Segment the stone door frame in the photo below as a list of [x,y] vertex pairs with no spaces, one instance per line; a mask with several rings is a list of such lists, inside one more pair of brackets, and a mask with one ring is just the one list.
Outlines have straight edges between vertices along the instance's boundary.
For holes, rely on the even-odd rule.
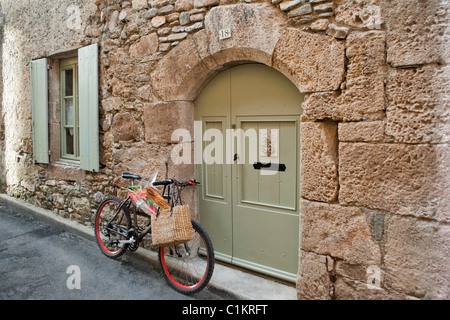
[[[213,7],[205,16],[204,29],[197,32],[181,42],[159,61],[151,75],[151,82],[154,105],[165,108],[170,108],[176,116],[169,118],[167,132],[182,127],[189,129],[193,136],[194,110],[194,102],[208,81],[221,71],[235,65],[246,63],[262,63],[277,70],[291,80],[301,93],[333,93],[339,91],[344,80],[345,70],[345,42],[324,34],[309,33],[288,25],[287,15],[274,6],[264,3],[256,3]],[[318,191],[322,196],[314,200],[329,202],[336,200],[338,187],[337,174],[337,165],[335,157],[333,161],[324,161],[325,165],[331,167],[319,177],[310,175],[301,178],[301,184],[306,182],[306,186],[310,185],[305,179],[324,181],[325,188]],[[320,121],[319,131],[335,130],[337,126],[333,121],[330,126]],[[231,38],[219,40],[219,33],[225,28],[231,30]],[[322,150],[323,154],[334,154],[337,149],[337,140],[329,147],[331,151]],[[194,172],[195,164],[176,170]],[[304,115],[301,120],[313,121]],[[301,160],[301,176],[303,173],[303,160]],[[302,145],[301,158],[305,149]],[[300,199],[303,195],[305,190],[301,190]],[[330,185],[330,171],[332,176]],[[313,162],[313,167],[318,163]]]

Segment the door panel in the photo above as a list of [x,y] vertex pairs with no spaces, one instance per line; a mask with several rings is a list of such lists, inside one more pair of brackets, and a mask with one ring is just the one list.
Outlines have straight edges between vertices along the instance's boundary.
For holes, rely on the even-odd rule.
[[[295,281],[298,263],[299,223],[298,209],[299,177],[299,124],[303,97],[289,80],[275,70],[264,65],[250,64],[228,69],[216,76],[204,89],[196,101],[196,119],[202,121],[203,137],[203,163],[197,167],[202,184],[202,191],[199,199],[200,221],[212,238],[217,258],[228,262],[289,280]],[[225,139],[221,145],[216,139],[221,134]]]
[[[256,150],[259,162],[264,163],[270,163],[274,166],[274,170],[258,170],[254,168],[254,162],[238,165],[238,177],[241,176],[238,193],[241,202],[269,206],[281,209],[290,209],[295,211],[297,208],[297,159],[298,148],[296,139],[297,133],[297,120],[294,116],[291,120],[273,121],[268,118],[264,121],[238,121],[244,131],[252,129],[259,133],[258,138],[258,142]],[[276,171],[277,165],[283,165],[286,167],[285,171]],[[245,158],[249,160],[249,148],[246,148]],[[272,143],[268,153],[266,145]],[[272,140],[266,136],[272,137]],[[277,132],[276,136],[273,132]],[[272,153],[270,157],[267,156]]]
[[205,120],[204,125],[205,131],[214,133],[209,137],[207,138],[212,140],[205,142],[203,150],[204,150],[204,156],[205,164],[204,168],[205,174],[205,197],[215,198],[223,200],[225,199],[225,180],[224,178],[225,168],[223,168],[223,150],[224,152],[223,143],[219,136],[223,136],[222,133],[225,129],[224,121]]
[[[253,121],[242,120],[237,116],[237,121],[244,131],[252,129],[259,133],[259,141],[257,151],[258,161],[263,162],[270,161],[274,164],[282,164],[286,166],[286,171],[264,170],[258,170],[254,168],[253,163],[235,164],[236,175],[233,175],[233,223],[233,262],[238,262],[242,266],[248,266],[263,272],[279,276],[283,273],[285,278],[291,279],[297,273],[299,228],[297,197],[298,150],[296,140],[298,126],[296,116],[290,119],[286,116],[281,121],[274,121],[269,117],[254,117]],[[267,136],[278,137],[272,141],[273,154],[268,158],[267,153]],[[246,144],[246,158],[248,159],[249,148]],[[277,131],[277,135],[270,135],[271,131]],[[263,133],[269,131],[269,135]]]
[[[199,211],[199,218],[202,225],[207,231],[210,236],[214,246],[216,257],[227,262],[231,262],[232,252],[232,212],[231,189],[231,165],[227,165],[224,158],[221,164],[208,164],[203,161],[201,165],[197,165],[197,170],[202,186],[198,203]],[[203,90],[201,95],[197,98],[195,111],[197,120],[202,122],[202,132],[206,132],[206,129],[211,129],[220,130],[223,135],[225,135],[225,130],[230,127],[230,70],[225,70],[214,78]],[[211,141],[207,141],[207,137],[203,137],[202,148],[202,159],[205,160],[204,154],[207,147],[214,144],[214,137],[210,137]],[[215,150],[211,150],[211,153],[207,151],[206,154],[214,154]],[[218,173],[222,172],[222,176]]]

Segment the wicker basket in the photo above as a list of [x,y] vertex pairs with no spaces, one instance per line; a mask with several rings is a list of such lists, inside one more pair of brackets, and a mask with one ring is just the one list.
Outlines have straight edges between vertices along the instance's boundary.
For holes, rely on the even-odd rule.
[[188,205],[174,206],[171,212],[170,209],[161,210],[159,215],[151,215],[152,235],[152,242],[154,246],[173,246],[192,240],[195,236],[191,221],[190,210]]

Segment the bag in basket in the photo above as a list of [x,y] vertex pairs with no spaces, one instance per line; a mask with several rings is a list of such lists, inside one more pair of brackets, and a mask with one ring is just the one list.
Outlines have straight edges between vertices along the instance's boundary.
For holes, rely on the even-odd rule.
[[157,209],[155,204],[154,202],[147,194],[142,188],[141,186],[134,186],[127,189],[128,190],[128,194],[137,208],[139,208],[145,213],[151,215],[153,215],[157,213]]
[[147,186],[145,189],[145,191],[147,194],[158,207],[162,209],[169,209],[170,207],[170,205],[169,204],[157,190],[151,186]]
[[152,237],[152,242],[154,246],[173,246],[192,240],[195,236],[191,221],[190,210],[188,205],[180,205],[172,208],[172,212],[170,209],[161,210],[159,215],[151,215]]

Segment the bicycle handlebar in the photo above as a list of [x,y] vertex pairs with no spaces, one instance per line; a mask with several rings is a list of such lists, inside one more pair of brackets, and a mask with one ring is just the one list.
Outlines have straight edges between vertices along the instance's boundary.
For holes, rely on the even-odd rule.
[[153,182],[154,187],[155,186],[159,186],[161,185],[166,186],[173,183],[177,182],[181,185],[183,186],[187,186],[192,185],[190,186],[199,185],[201,184],[194,179],[192,179],[185,181],[178,181],[174,179],[165,179],[167,180]]
[[165,186],[170,184],[174,182],[172,179],[168,179],[161,181],[157,181],[153,182],[153,185],[156,186],[163,185]]
[[[157,181],[153,182],[153,186],[166,186],[177,182],[178,184],[183,186],[187,186],[192,185],[190,186],[199,185],[201,184],[194,179],[192,179],[185,181],[179,181],[173,178],[170,179],[166,179],[162,181]],[[143,179],[139,176],[134,174],[128,173],[123,173],[121,178],[130,179],[139,179],[137,180]]]

